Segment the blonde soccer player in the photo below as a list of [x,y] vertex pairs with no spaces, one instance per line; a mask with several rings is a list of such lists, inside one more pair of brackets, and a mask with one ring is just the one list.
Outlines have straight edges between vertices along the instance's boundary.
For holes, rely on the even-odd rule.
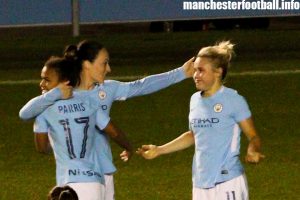
[[249,199],[247,182],[244,170],[239,158],[240,150],[240,135],[241,131],[246,135],[249,141],[246,158],[246,162],[257,163],[265,156],[260,152],[261,142],[253,123],[252,116],[246,101],[236,90],[227,87],[223,85],[233,53],[233,49],[234,45],[228,41],[224,41],[215,45],[202,48],[196,57],[194,64],[194,81],[198,91],[192,95],[190,102],[189,125],[189,130],[170,142],[161,146],[149,145],[143,145],[137,152],[147,159],[152,159],[164,154],[168,154],[195,145],[195,153],[193,161],[192,179],[193,181],[193,200],[245,200]]

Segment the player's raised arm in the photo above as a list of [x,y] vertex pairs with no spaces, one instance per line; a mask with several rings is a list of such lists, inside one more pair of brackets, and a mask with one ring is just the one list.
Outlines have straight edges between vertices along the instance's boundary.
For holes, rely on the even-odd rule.
[[184,80],[184,79],[192,77],[193,73],[194,73],[193,62],[194,58],[192,58],[185,62],[183,66],[164,73],[157,74],[148,76],[142,79],[130,82],[115,82],[117,88],[114,97],[115,100],[124,100],[128,98],[150,94],[156,92],[169,86],[177,83]]
[[42,91],[45,92],[41,95],[32,99],[24,105],[21,109],[19,113],[19,117],[23,120],[29,120],[34,118],[40,114],[46,109],[50,106],[55,103],[55,101],[62,99],[67,99],[71,97],[72,93],[73,87],[68,85],[68,82],[61,82],[57,87],[52,89],[49,91]]
[[40,114],[47,108],[60,98],[61,94],[59,89],[57,88],[55,88],[46,93],[32,99],[24,105],[21,109],[19,113],[19,117],[23,120],[29,120],[34,118]]
[[195,143],[193,133],[190,131],[184,133],[175,139],[170,142],[165,144],[161,146],[151,145],[142,145],[142,147],[140,148],[138,148],[137,153],[146,159],[153,159],[161,155],[166,154],[167,154],[185,149],[189,147]]

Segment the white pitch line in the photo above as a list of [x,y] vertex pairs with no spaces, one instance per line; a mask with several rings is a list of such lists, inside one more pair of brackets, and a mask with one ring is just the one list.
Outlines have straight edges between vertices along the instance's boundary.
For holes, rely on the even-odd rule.
[[[277,75],[296,74],[300,74],[300,69],[298,70],[299,69],[295,70],[285,70],[261,71],[255,71],[235,72],[231,72],[227,75],[232,76],[258,76],[273,75]],[[37,79],[30,79],[28,80],[12,80],[0,81],[0,85],[13,85],[32,84],[37,84],[41,81]],[[139,79],[145,77],[145,76],[138,75],[136,76],[115,76],[107,77],[107,79],[118,80],[123,80],[127,81]]]
[[298,69],[296,70],[280,70],[264,71],[253,71],[237,72],[231,72],[227,75],[232,76],[254,76],[259,75],[257,76],[262,75],[277,75],[294,74],[299,74],[300,72],[300,68],[298,71]]

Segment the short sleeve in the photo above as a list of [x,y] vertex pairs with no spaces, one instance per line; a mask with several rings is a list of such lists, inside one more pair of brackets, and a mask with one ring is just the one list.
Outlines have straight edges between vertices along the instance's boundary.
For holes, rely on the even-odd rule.
[[244,120],[250,117],[251,117],[251,113],[248,105],[244,97],[243,97],[239,95],[234,99],[235,100],[231,103],[235,104],[232,106],[234,107],[233,116],[234,120],[237,122],[243,121]]
[[[197,101],[199,98],[200,92],[197,92],[193,94],[190,99],[189,115],[190,115],[191,115],[191,113],[197,106]],[[189,122],[188,127],[189,125],[189,130],[193,132],[192,127],[192,122],[191,120],[193,119],[190,119],[190,116],[189,117]]]
[[35,120],[33,129],[34,133],[47,133],[48,135],[48,131],[49,127],[47,122],[44,116],[43,115],[42,113],[41,115],[37,116]]
[[107,114],[100,109],[98,109],[96,113],[96,124],[98,128],[99,126],[100,130],[101,130],[105,129],[108,124],[110,120],[110,117],[107,115],[109,114]]
[[189,128],[189,131],[193,131],[192,128],[190,121],[188,124]]

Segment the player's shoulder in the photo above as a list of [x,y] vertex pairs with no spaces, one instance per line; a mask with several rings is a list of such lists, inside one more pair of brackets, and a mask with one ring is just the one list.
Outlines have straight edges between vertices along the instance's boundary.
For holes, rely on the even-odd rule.
[[190,103],[190,108],[192,108],[196,106],[198,101],[200,100],[201,92],[199,91],[197,92],[196,92],[191,96]]
[[102,88],[105,88],[121,84],[122,82],[115,80],[104,80],[104,82],[102,83],[95,83],[94,86],[93,90],[97,90],[98,88],[98,90]]
[[121,84],[121,82],[116,80],[105,80],[103,84],[104,87],[108,86],[112,86]]
[[201,93],[202,92],[199,91],[195,92],[193,95],[192,93],[191,99],[199,98],[201,95]]
[[224,95],[226,100],[227,99],[229,101],[235,101],[233,100],[237,101],[244,100],[244,97],[236,90],[232,88],[230,88],[223,86],[223,92],[222,92]]
[[96,102],[90,95],[86,95],[90,93],[83,91],[81,92],[73,92],[73,97],[68,99],[59,100],[57,101],[45,111],[48,112],[53,112],[62,114],[67,114],[79,112],[87,111],[94,108],[95,106],[97,109]]
[[114,90],[119,87],[122,83],[122,82],[115,80],[105,80],[103,83],[98,85],[99,90],[103,89],[108,90]]
[[229,96],[235,97],[236,96],[240,96],[240,95],[237,90],[236,90],[232,88],[229,88],[224,86],[220,89],[223,91],[221,91],[224,95]]

